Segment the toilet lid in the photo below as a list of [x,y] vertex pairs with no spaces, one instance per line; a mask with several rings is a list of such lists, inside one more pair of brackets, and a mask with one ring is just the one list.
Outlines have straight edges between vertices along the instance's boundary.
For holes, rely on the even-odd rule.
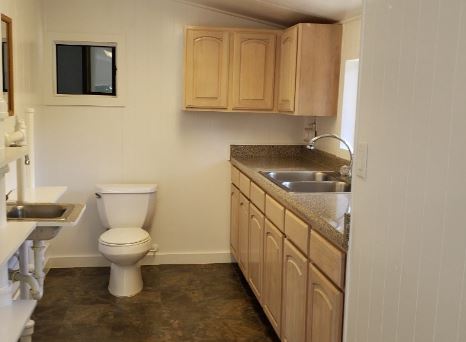
[[131,245],[143,243],[150,240],[150,236],[148,232],[140,228],[112,228],[103,233],[99,238],[99,242],[106,245]]

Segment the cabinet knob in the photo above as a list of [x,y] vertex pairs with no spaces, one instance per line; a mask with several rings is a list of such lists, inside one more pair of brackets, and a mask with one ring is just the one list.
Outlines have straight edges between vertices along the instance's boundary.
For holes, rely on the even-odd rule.
[[244,202],[240,202],[240,205],[243,206],[244,204]]

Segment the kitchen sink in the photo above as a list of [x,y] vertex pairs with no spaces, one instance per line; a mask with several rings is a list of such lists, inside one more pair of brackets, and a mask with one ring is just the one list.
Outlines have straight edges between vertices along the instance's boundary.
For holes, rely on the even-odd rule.
[[33,232],[28,236],[27,240],[49,240],[55,237],[63,225],[75,225],[80,218],[85,209],[85,205],[81,204],[42,203],[7,203],[6,214],[8,221],[33,221],[37,222],[37,225]]
[[261,174],[285,190],[291,192],[310,193],[341,192],[351,192],[351,184],[340,179],[339,180],[339,175],[332,171],[260,171]]
[[337,181],[299,181],[295,182],[282,182],[283,187],[287,189],[292,192],[350,192],[351,188],[350,184],[345,182]]
[[332,171],[268,171],[266,172],[262,171],[261,174],[270,179],[274,181],[282,182],[287,181],[287,182],[302,181],[325,181],[329,179]]

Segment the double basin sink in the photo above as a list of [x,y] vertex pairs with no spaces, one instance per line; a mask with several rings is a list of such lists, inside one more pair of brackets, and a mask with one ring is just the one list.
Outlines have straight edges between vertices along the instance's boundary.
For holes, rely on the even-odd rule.
[[75,225],[81,216],[86,206],[82,204],[43,203],[7,203],[7,221],[33,221],[37,222],[37,225],[33,232],[28,236],[27,240],[49,240],[55,237],[63,226],[70,226]]
[[311,193],[345,193],[351,191],[351,183],[341,180],[335,172],[329,171],[260,171],[262,175],[288,192]]

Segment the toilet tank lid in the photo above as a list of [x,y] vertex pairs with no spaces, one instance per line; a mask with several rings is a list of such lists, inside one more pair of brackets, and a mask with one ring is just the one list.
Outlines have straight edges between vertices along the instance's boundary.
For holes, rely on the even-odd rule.
[[96,186],[98,193],[111,194],[126,194],[149,193],[153,193],[157,191],[157,184],[98,184]]

